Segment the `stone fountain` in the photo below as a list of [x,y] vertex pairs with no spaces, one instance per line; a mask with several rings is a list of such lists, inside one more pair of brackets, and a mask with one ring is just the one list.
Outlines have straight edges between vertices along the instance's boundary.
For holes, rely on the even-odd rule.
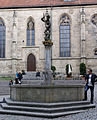
[[77,113],[82,112],[82,110],[95,107],[94,103],[92,106],[89,102],[85,101],[82,101],[84,97],[84,85],[79,84],[77,85],[73,83],[73,84],[69,82],[71,84],[64,84],[67,82],[62,82],[64,83],[60,84],[60,80],[56,82],[59,84],[56,84],[55,80],[53,80],[51,69],[51,48],[53,44],[53,43],[50,38],[51,30],[50,32],[51,25],[50,20],[50,16],[48,13],[48,11],[46,11],[46,12],[41,19],[45,24],[45,35],[43,43],[45,48],[45,68],[43,74],[44,72],[44,80],[42,80],[41,84],[32,84],[34,83],[19,84],[11,85],[10,88],[10,99],[8,98],[3,100],[3,104],[2,102],[1,105],[0,113],[18,115],[23,115],[35,117],[42,117],[53,118]]
[[45,64],[44,77],[44,81],[39,85],[27,84],[15,85],[11,86],[10,90],[10,98],[13,100],[19,101],[32,102],[51,103],[58,102],[75,101],[79,101],[83,99],[84,97],[84,86],[82,85],[67,85],[63,83],[62,85],[57,84],[54,84],[54,82],[51,70],[51,48],[53,44],[53,43],[50,38],[51,32],[51,27],[50,16],[47,10],[46,12],[41,19],[45,24],[44,39],[43,43],[45,48]]

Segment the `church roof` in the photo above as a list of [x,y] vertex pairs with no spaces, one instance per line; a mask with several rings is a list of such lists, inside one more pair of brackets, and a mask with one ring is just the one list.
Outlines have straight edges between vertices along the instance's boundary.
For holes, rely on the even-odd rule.
[[97,0],[72,0],[70,1],[66,0],[68,1],[64,0],[0,0],[0,8],[15,8],[13,7],[17,8],[20,7],[18,8],[23,7],[37,7],[52,6],[59,6],[74,5],[87,5],[92,4],[90,5],[95,4],[97,4]]

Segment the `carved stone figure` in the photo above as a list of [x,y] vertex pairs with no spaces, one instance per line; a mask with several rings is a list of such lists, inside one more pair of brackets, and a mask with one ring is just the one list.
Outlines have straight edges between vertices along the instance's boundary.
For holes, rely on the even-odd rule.
[[42,15],[44,16],[40,19],[44,22],[45,22],[45,28],[46,28],[44,32],[45,36],[44,38],[46,42],[47,41],[50,40],[51,30],[50,15],[49,16],[48,12],[47,10],[45,14]]

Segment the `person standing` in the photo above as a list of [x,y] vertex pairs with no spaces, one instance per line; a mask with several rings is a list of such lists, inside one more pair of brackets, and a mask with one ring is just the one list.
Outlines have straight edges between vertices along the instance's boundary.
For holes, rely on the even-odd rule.
[[94,83],[97,81],[95,80],[97,77],[97,75],[93,73],[92,74],[92,69],[89,68],[88,70],[88,74],[86,74],[85,79],[86,83],[85,90],[85,99],[83,100],[87,100],[87,93],[88,89],[90,89],[91,95],[91,101],[90,99],[91,104],[93,104],[94,94]]

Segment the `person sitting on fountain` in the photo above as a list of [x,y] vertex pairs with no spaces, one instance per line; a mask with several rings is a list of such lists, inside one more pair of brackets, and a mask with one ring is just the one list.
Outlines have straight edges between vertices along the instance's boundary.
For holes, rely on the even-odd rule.
[[22,69],[22,75],[25,75],[26,74],[24,69],[23,71]]
[[21,80],[23,77],[22,78],[22,73],[20,72],[19,71],[18,76],[19,84],[21,84]]
[[36,73],[36,77],[40,77],[40,72],[38,70]]

